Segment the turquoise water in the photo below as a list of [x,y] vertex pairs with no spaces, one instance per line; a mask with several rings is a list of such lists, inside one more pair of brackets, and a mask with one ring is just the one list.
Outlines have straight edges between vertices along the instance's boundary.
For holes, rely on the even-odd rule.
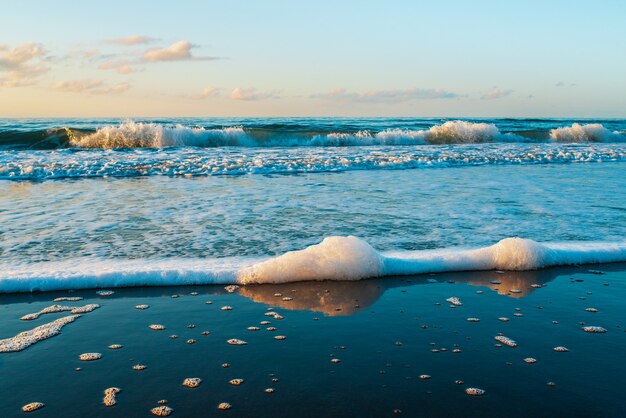
[[[0,157],[0,292],[131,285],[245,282],[245,268],[286,252],[308,248],[329,237],[354,235],[366,246],[396,258],[427,259],[441,271],[458,269],[459,264],[438,261],[418,250],[445,250],[454,257],[461,257],[462,248],[486,247],[508,237],[519,237],[550,245],[577,245],[576,251],[558,259],[563,263],[625,260],[626,252],[623,192],[626,188],[624,122],[620,120],[586,121],[550,120],[312,119],[195,119],[135,121],[93,120],[4,120],[0,126],[3,147]],[[361,268],[353,263],[340,268],[336,261],[363,259],[347,241],[340,248],[323,247],[329,254],[317,259],[319,275],[307,274],[306,278],[326,279],[371,277],[390,274],[381,267]],[[462,264],[462,270],[511,267],[484,261]],[[554,264],[548,256],[528,255],[530,269]],[[280,271],[276,269],[251,281],[275,282]],[[305,255],[289,267],[298,271],[314,262]],[[407,270],[413,273],[435,270],[427,267]],[[521,255],[523,247],[512,250]]]

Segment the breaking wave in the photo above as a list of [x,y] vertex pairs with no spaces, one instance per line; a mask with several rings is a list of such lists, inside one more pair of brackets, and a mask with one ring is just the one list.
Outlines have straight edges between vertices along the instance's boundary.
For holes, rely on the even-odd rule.
[[44,291],[106,287],[188,285],[213,284],[250,284],[277,283],[318,280],[357,280],[377,277],[461,271],[502,270],[534,270],[553,266],[621,262],[626,261],[626,242],[605,243],[601,242],[539,243],[533,240],[518,238],[506,238],[491,246],[474,249],[448,249],[406,252],[378,252],[366,242],[355,237],[332,236],[326,238],[319,244],[271,258],[264,259],[244,259],[238,258],[206,259],[136,260],[107,260],[81,259],[29,264],[24,266],[8,265],[0,268],[0,293]]
[[625,140],[624,135],[617,132],[611,132],[602,125],[597,123],[581,125],[582,124],[574,123],[569,127],[563,127],[551,130],[550,135],[551,140],[558,142],[570,143],[589,142],[621,142]]
[[242,127],[231,127],[220,129],[191,128],[180,125],[169,126],[153,123],[138,123],[130,121],[122,123],[118,126],[106,126],[98,129],[94,133],[79,135],[69,131],[69,146],[84,148],[156,148],[189,146],[204,147],[243,146],[253,146],[258,145],[244,131]]
[[536,142],[578,143],[583,142],[626,142],[626,136],[621,131],[611,131],[599,123],[584,124],[574,123],[570,126],[553,129],[520,129],[504,133],[493,123],[456,120],[420,129],[412,129],[400,127],[382,127],[371,123],[364,129],[348,124],[336,126],[319,125],[304,126],[281,124],[261,126],[232,126],[207,128],[165,123],[124,121],[116,125],[110,124],[94,129],[66,127],[32,131],[12,130],[0,130],[0,149],[38,149],[83,148],[88,149],[194,147],[333,147],[387,145],[425,145]]

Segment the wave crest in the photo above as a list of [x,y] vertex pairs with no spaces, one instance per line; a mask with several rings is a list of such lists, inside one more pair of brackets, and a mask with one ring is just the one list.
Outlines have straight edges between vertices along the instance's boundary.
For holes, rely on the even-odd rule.
[[85,134],[76,134],[70,131],[70,146],[85,148],[155,148],[189,146],[208,147],[231,146],[251,146],[255,145],[244,131],[243,127],[229,127],[221,129],[210,129],[186,127],[181,125],[169,126],[153,123],[145,123],[128,121],[116,126],[107,126],[97,129],[95,133]]
[[564,127],[552,129],[549,134],[551,140],[558,142],[574,143],[587,142],[620,142],[624,140],[624,136],[617,131],[613,132],[607,129],[601,124],[597,123],[591,124],[586,124],[582,125],[578,123],[574,123],[569,127]]
[[482,123],[477,123],[462,121],[448,121],[441,125],[433,126],[425,133],[427,141],[432,144],[481,143],[492,142],[503,136],[494,124]]
[[216,128],[192,127],[179,124],[173,125],[159,123],[126,121],[116,125],[106,125],[93,130],[66,128],[57,128],[33,132],[0,132],[0,149],[8,147],[44,149],[68,147],[89,148],[154,148],[177,147],[336,147],[393,145],[436,145],[527,142],[550,142],[569,143],[592,142],[624,142],[626,136],[618,131],[612,132],[599,123],[585,124],[573,123],[572,126],[546,130],[514,131],[503,134],[494,123],[453,120],[424,129],[389,128],[378,131],[360,130],[353,132],[309,129],[295,130],[280,127],[262,128],[235,126]]

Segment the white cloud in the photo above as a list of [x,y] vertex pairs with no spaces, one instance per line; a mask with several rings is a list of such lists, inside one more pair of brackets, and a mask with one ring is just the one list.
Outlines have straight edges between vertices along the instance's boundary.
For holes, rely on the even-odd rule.
[[427,89],[413,88],[411,89],[385,90],[362,92],[350,92],[344,89],[339,89],[326,93],[311,95],[310,98],[342,101],[359,102],[394,103],[416,100],[447,99],[452,99],[462,97],[460,94],[439,89]]
[[98,68],[104,70],[115,70],[119,74],[126,75],[137,71],[129,65],[127,61],[123,60],[118,60],[116,61],[106,62],[99,65]]
[[54,90],[65,92],[70,92],[77,93],[87,91],[99,87],[103,84],[102,80],[98,80],[82,79],[83,80],[78,80],[60,81],[54,84],[50,87]]
[[132,35],[125,37],[121,38],[109,39],[104,42],[110,44],[125,46],[132,46],[142,44],[146,44],[151,43],[156,41],[158,39],[150,37],[139,35]]
[[72,50],[68,52],[65,56],[67,58],[78,58],[89,59],[98,57],[100,55],[100,51],[97,49],[84,49],[82,50]]
[[502,98],[510,95],[515,91],[513,90],[502,90],[495,87],[493,89],[482,96],[481,95],[481,99],[486,100],[493,100]]
[[129,83],[120,83],[113,86],[105,86],[102,80],[90,79],[83,79],[79,80],[75,80],[61,81],[56,83],[51,86],[52,89],[62,92],[75,93],[100,94],[117,94],[122,93],[129,89]]
[[96,94],[120,94],[126,91],[130,88],[130,84],[127,82],[123,82],[110,87],[104,87],[95,89],[91,91],[91,93]]
[[17,87],[35,84],[38,78],[50,69],[41,63],[45,58],[46,51],[42,45],[32,42],[28,42],[10,49],[4,45],[0,50],[0,87]]
[[219,97],[220,95],[220,89],[210,86],[206,86],[201,93],[196,95],[192,96],[193,99],[201,100],[202,99],[212,98]]
[[246,89],[238,87],[233,89],[230,95],[230,99],[234,100],[251,101],[261,100],[268,99],[276,99],[280,97],[274,92],[259,92],[254,88],[248,88]]
[[7,69],[14,69],[27,62],[35,58],[43,56],[46,51],[42,45],[32,42],[28,42],[9,50],[5,46],[3,51],[7,51],[0,54],[0,68]]
[[186,40],[181,40],[176,42],[167,47],[151,49],[145,52],[143,56],[144,60],[152,62],[165,61],[196,60],[214,60],[219,58],[213,57],[202,57],[194,56],[190,50],[195,46]]

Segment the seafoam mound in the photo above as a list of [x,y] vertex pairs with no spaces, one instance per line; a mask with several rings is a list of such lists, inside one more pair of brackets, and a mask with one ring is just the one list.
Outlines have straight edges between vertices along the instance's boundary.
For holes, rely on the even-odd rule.
[[7,265],[0,269],[0,292],[22,292],[101,287],[174,285],[276,283],[313,280],[352,280],[397,275],[410,275],[454,271],[489,270],[531,270],[560,265],[620,262],[626,261],[626,242],[591,242],[543,243],[521,238],[506,238],[491,246],[474,249],[447,249],[423,251],[380,253],[364,241],[352,236],[345,237],[335,236],[324,239],[321,243],[302,250],[289,252],[277,257],[262,259],[226,258],[222,259],[118,260],[113,261],[88,259],[67,260],[62,262],[31,263],[23,266]]

